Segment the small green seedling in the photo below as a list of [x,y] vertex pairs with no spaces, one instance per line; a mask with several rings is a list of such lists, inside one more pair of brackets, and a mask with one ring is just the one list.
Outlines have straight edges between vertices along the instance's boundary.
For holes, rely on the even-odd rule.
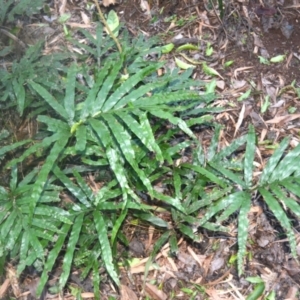
[[178,67],[184,70],[186,70],[190,68],[195,68],[195,66],[191,64],[186,63],[183,61],[175,57],[175,62]]
[[244,93],[236,100],[241,101],[242,101],[246,99],[250,96],[251,92],[251,89],[249,89]]
[[270,97],[271,96],[267,95],[264,100],[261,108],[261,113],[265,113],[270,105],[270,100],[269,102]]
[[117,37],[120,31],[116,30],[119,26],[119,19],[117,14],[114,10],[110,10],[110,11],[107,16],[107,20],[106,20],[108,25],[110,29],[114,34]]
[[261,56],[257,56],[259,57],[259,62],[262,64],[268,65],[271,63],[268,61],[269,60]]
[[275,63],[280,63],[281,62],[285,59],[286,55],[277,55],[279,56],[272,57],[270,60],[270,62]]
[[212,49],[211,45],[209,41],[207,44],[206,53],[205,51],[206,56],[211,56],[213,52],[213,47]]
[[173,49],[175,45],[173,43],[169,43],[169,44],[163,46],[162,49],[162,53],[165,54],[170,53]]
[[265,285],[263,281],[260,277],[256,276],[258,277],[247,277],[246,280],[255,285],[253,292],[249,295],[247,296],[246,300],[255,300],[259,298],[264,292],[265,288]]
[[224,68],[226,68],[232,65],[234,62],[233,60],[229,60],[231,61],[226,61],[224,64]]

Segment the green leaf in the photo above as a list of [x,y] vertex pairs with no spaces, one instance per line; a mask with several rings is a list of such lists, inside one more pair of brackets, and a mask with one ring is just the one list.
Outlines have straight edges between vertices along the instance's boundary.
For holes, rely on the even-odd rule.
[[64,108],[46,89],[37,83],[30,81],[29,84],[50,106],[61,116],[66,120],[68,120],[68,115]]
[[290,221],[285,212],[279,204],[277,199],[275,199],[269,191],[263,188],[259,188],[259,191],[264,198],[265,201],[270,209],[274,214],[277,220],[278,220],[282,227],[287,233],[287,235],[291,248],[292,255],[297,258],[296,249],[296,241],[292,226],[291,225]]
[[20,273],[25,269],[26,265],[26,260],[29,247],[30,234],[28,230],[25,230],[22,236],[20,250],[20,260],[17,269],[18,274],[22,274]]
[[92,119],[91,120],[90,118],[89,123],[94,131],[95,131],[98,137],[101,141],[103,143],[104,147],[106,147],[111,144],[112,140],[110,131],[109,130],[103,122],[98,120]]
[[239,197],[240,195],[239,194],[244,192],[239,192],[234,194],[228,195],[229,196],[223,198],[213,205],[208,208],[206,213],[202,219],[200,221],[199,219],[198,225],[201,226],[201,225],[206,223],[209,219],[221,211],[226,209],[228,207],[235,201],[241,197]]
[[222,79],[224,79],[216,70],[210,67],[209,68],[205,62],[203,62],[202,65],[203,72],[208,75],[218,76]]
[[146,176],[142,169],[141,170],[136,162],[135,156],[135,152],[132,146],[131,140],[131,136],[129,134],[121,124],[111,115],[103,115],[103,117],[107,122],[108,126],[110,127],[113,134],[114,135],[117,142],[121,151],[128,162],[137,174],[139,178],[145,186],[150,194],[154,193],[152,192],[153,189],[150,181]]
[[182,205],[179,199],[165,195],[154,190],[154,192],[153,196],[158,199],[168,204],[173,206],[175,208],[184,213],[185,213],[185,209]]
[[255,141],[256,140],[255,131],[253,126],[249,126],[249,131],[247,137],[247,143],[245,156],[244,165],[244,174],[245,182],[248,188],[250,188],[252,184],[253,164],[254,163],[255,149],[256,148]]
[[242,101],[249,98],[249,97],[251,93],[251,89],[249,89],[244,93],[236,100],[241,101]]
[[[83,179],[80,175],[78,171],[75,169],[74,168],[73,173],[80,187],[84,193],[87,197],[92,203],[95,199],[95,197],[93,191]],[[90,203],[87,207],[91,207]]]
[[271,176],[270,181],[272,182],[276,180],[282,180],[290,176],[296,171],[299,169],[298,167],[300,160],[300,144],[296,147],[285,156],[280,162],[273,172]]
[[[276,197],[282,201],[291,211],[294,214],[299,218],[300,218],[300,205],[293,199],[286,196],[284,192],[280,188],[277,183],[275,184],[270,185],[270,190],[274,193]],[[283,186],[284,190],[286,188],[285,185]]]
[[56,161],[68,142],[69,138],[69,133],[67,134],[61,134],[58,136],[59,140],[55,142],[50,152],[41,168],[39,175],[33,187],[32,193],[31,195],[32,199],[30,204],[29,207],[30,207],[29,222],[31,222],[36,205],[40,198],[47,181],[48,176],[50,172],[54,166]]
[[100,273],[99,271],[100,267],[97,259],[94,259],[93,264],[93,269],[92,276],[93,280],[94,296],[96,300],[100,300],[100,288],[99,290],[100,284]]
[[52,206],[48,206],[39,204],[35,209],[34,213],[37,215],[53,217],[51,218],[56,219],[64,223],[71,224],[73,224],[72,223],[71,219],[70,221],[71,215],[68,211],[64,210],[61,208]]
[[190,169],[204,176],[212,182],[213,182],[224,188],[226,187],[226,183],[220,179],[212,173],[210,172],[206,169],[199,166],[195,166],[190,164],[188,164],[185,163],[181,165],[181,167]]
[[75,114],[75,87],[77,68],[75,63],[74,63],[68,68],[68,70],[66,82],[66,92],[64,100],[64,104],[65,112],[66,112],[68,116],[68,120],[69,124],[72,124]]
[[17,211],[15,210],[13,210],[9,216],[7,218],[4,224],[2,224],[0,233],[1,233],[0,237],[2,241],[6,240],[7,238],[8,233],[11,231],[13,226],[16,221],[15,221],[18,216]]
[[128,127],[139,139],[148,149],[148,150],[156,153],[157,157],[157,159],[161,162],[163,161],[163,157],[160,149],[155,140],[150,123],[146,115],[146,113],[140,111],[140,124],[127,112],[125,113],[119,112],[118,115],[122,120]]
[[49,252],[46,263],[45,263],[43,271],[36,293],[38,297],[42,294],[43,289],[48,280],[50,272],[51,272],[53,267],[64,244],[65,240],[65,239],[71,227],[71,225],[65,223],[61,229],[61,233],[58,238],[54,246],[50,252]]
[[78,241],[82,227],[84,216],[83,212],[82,213],[78,215],[74,221],[70,235],[69,239],[64,256],[62,268],[62,272],[60,276],[59,282],[59,286],[61,290],[63,289],[69,277],[73,260],[74,253],[76,245]]
[[39,115],[37,119],[38,121],[46,124],[48,128],[48,130],[53,132],[68,131],[70,128],[68,124],[64,121],[59,120],[54,118],[48,117],[50,116]]
[[32,141],[30,140],[25,140],[9,145],[5,146],[0,148],[0,158],[6,153],[11,151],[21,146],[30,142]]
[[131,90],[141,81],[148,75],[157,70],[161,65],[162,64],[155,64],[144,68],[139,71],[128,79],[121,85],[117,89],[112,95],[108,98],[103,107],[103,112],[107,112],[112,109],[117,109],[121,107],[130,102],[131,102],[135,103],[136,99],[132,97],[135,94],[131,94]]
[[177,255],[179,251],[177,237],[176,239],[176,234],[174,233],[175,234],[171,234],[169,241],[170,247],[170,251],[172,255]]
[[196,136],[194,134],[189,128],[185,122],[185,121],[180,118],[173,116],[171,113],[162,111],[163,110],[151,110],[150,113],[155,116],[159,118],[168,120],[171,123],[177,126],[184,132],[193,139],[196,140],[197,140]]
[[240,210],[238,218],[238,248],[239,246],[238,253],[238,259],[237,263],[239,276],[243,273],[243,262],[244,258],[246,255],[246,250],[248,233],[249,227],[249,220],[247,215],[250,210],[251,206],[251,195],[247,193],[244,193],[243,201],[241,204]]
[[236,212],[242,205],[246,198],[247,200],[249,196],[250,195],[246,192],[242,191],[238,192],[236,192],[231,194],[231,195],[229,196],[234,197],[234,201],[232,201],[232,202],[217,219],[217,223],[221,223],[223,221],[228,219],[230,215]]
[[[97,101],[94,102],[94,106],[92,108],[92,114],[90,114],[94,117],[98,115],[102,112],[103,112],[107,111],[108,103],[109,105],[112,101],[111,102],[112,96],[117,92],[114,92],[107,100],[107,97],[112,88],[115,81],[123,65],[123,58],[121,58],[116,62],[114,64],[110,72],[104,82],[99,92],[97,97]],[[114,96],[113,101],[117,102],[120,99],[116,99]]]
[[13,192],[17,187],[18,175],[17,177],[18,173],[17,175],[18,170],[16,165],[12,167],[11,173],[10,188],[11,192]]
[[247,296],[246,300],[256,300],[260,298],[260,297],[263,293],[265,289],[265,285],[264,283],[260,283],[256,285],[252,293],[251,294]]
[[111,248],[108,237],[107,226],[100,212],[96,210],[93,212],[94,220],[94,224],[98,234],[98,238],[100,245],[102,253],[101,255],[102,257],[103,262],[108,273],[115,283],[119,286],[120,284],[119,279],[114,266]]
[[195,233],[191,227],[192,226],[187,226],[183,224],[179,224],[178,227],[179,230],[185,235],[191,239],[196,242],[200,242],[200,237],[197,235]]
[[186,70],[190,68],[194,68],[197,66],[190,64],[189,64],[175,57],[175,62],[178,67],[184,70]]
[[114,10],[110,10],[107,17],[107,23],[110,29],[114,34],[117,38],[119,32],[115,31],[119,26],[119,19],[117,14]]
[[276,56],[271,58],[270,61],[270,62],[274,63],[278,63],[281,62],[285,59],[286,55],[278,55]]
[[147,221],[148,222],[156,226],[164,228],[168,228],[169,226],[169,224],[167,222],[160,218],[152,214],[152,213],[137,212],[133,214],[135,215],[134,216],[141,220]]
[[76,139],[75,149],[80,152],[84,151],[86,146],[87,135],[86,130],[86,126],[82,125],[80,125],[77,129],[75,133]]
[[280,144],[280,146],[276,149],[274,153],[269,159],[264,169],[259,182],[260,185],[263,185],[270,180],[271,175],[272,177],[273,172],[281,158],[284,153],[285,149],[288,147],[289,143],[289,138],[285,137]]
[[215,155],[216,154],[219,143],[220,132],[222,127],[221,125],[217,124],[212,138],[211,141],[208,152],[207,159],[209,161],[211,161]]
[[166,54],[172,51],[175,46],[173,43],[169,43],[169,44],[162,46],[161,50],[163,54]]
[[181,178],[177,168],[174,168],[173,173],[173,179],[175,192],[175,196],[177,199],[181,199],[183,198],[182,195],[181,190],[182,190],[181,186],[182,186]]
[[95,82],[93,86],[88,93],[88,95],[86,99],[83,104],[83,106],[81,112],[80,120],[84,121],[86,118],[94,112],[94,108],[97,102],[100,101],[100,97],[103,95],[99,93],[100,88],[112,65],[113,65],[113,61],[107,59],[105,63],[102,67],[99,73],[97,75],[96,73],[96,78]]
[[116,238],[120,228],[121,228],[122,225],[124,220],[127,216],[128,212],[128,209],[126,208],[124,209],[123,209],[121,213],[117,219],[114,223],[112,230],[111,237],[111,244],[114,245],[115,241]]
[[53,170],[53,172],[55,175],[65,186],[81,203],[87,207],[90,207],[91,205],[83,191],[77,186],[56,166],[55,166]]
[[15,78],[12,82],[13,87],[15,95],[17,99],[18,111],[19,109],[20,115],[22,115],[24,110],[25,104],[25,90],[22,82],[20,82]]
[[244,188],[246,188],[247,187],[244,181],[237,175],[231,171],[226,168],[222,166],[218,163],[213,162],[209,162],[209,165],[215,169],[215,170],[219,172],[227,178],[231,180],[234,183],[239,185]]
[[15,244],[23,228],[21,220],[20,220],[16,222],[15,223],[10,230],[8,238],[6,240],[5,249],[8,250],[13,250],[16,245]]

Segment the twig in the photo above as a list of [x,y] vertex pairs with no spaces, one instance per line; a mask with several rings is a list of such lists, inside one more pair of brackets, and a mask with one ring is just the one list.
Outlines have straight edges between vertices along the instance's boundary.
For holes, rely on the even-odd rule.
[[103,23],[109,34],[116,44],[117,48],[121,55],[123,51],[121,46],[118,40],[113,33],[110,28],[107,22],[106,21],[101,9],[97,0],[94,0],[94,2],[97,8],[100,18]]

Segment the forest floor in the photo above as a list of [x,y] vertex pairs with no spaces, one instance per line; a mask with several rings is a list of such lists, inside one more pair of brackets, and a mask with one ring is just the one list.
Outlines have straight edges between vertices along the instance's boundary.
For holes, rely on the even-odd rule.
[[[215,106],[224,108],[223,112],[214,114],[215,121],[223,125],[219,142],[221,147],[230,144],[232,140],[246,133],[250,124],[254,125],[258,141],[257,153],[261,170],[274,150],[274,146],[286,136],[291,136],[290,148],[299,144],[300,118],[300,13],[300,4],[288,0],[248,1],[224,1],[223,17],[221,21],[218,5],[208,1],[187,0],[149,1],[126,0],[103,8],[106,13],[113,9],[132,35],[159,36],[161,44],[175,43],[176,48],[180,45],[191,44],[198,46],[198,51],[191,51],[184,57],[177,53],[165,54],[163,58],[171,69],[176,66],[175,57],[194,67],[193,78],[208,83],[212,81],[212,76],[204,73],[202,67],[194,61],[203,61],[220,74],[216,77],[216,90],[218,97],[215,102]],[[229,299],[244,299],[263,282],[265,288],[262,295],[252,299],[300,299],[300,269],[296,260],[292,259],[288,242],[281,227],[259,198],[253,200],[253,205],[249,215],[250,219],[248,253],[244,263],[244,275],[239,277],[235,265],[237,220],[233,218],[228,221],[231,229],[231,234],[204,231],[198,232],[202,242],[197,243],[181,238],[178,244],[179,251],[176,257],[170,257],[168,244],[161,249],[149,271],[145,285],[144,280],[145,266],[150,253],[161,233],[146,225],[137,225],[127,220],[124,226],[124,233],[131,242],[129,246],[130,256],[135,261],[130,267],[121,271],[121,289],[119,294],[108,279],[103,279],[101,285],[101,299],[120,299],[124,300],[147,299]],[[64,294],[64,299],[93,299],[92,279],[80,281],[80,270],[74,270],[69,282],[70,289]],[[73,1],[58,5],[54,9],[72,13],[70,21],[75,28],[92,26],[89,15],[84,8],[86,1]],[[38,279],[38,274],[31,273],[29,269],[19,283],[22,288],[24,299],[29,299],[33,295]],[[197,133],[204,148],[209,146],[213,132],[207,128]],[[294,230],[298,233],[298,253],[300,256],[300,220],[293,219]],[[46,293],[43,299],[61,299],[60,296]],[[59,270],[52,277],[54,281],[59,275]],[[34,38],[28,30],[27,36]],[[52,47],[49,42],[48,50]],[[249,283],[248,277],[252,277]]]

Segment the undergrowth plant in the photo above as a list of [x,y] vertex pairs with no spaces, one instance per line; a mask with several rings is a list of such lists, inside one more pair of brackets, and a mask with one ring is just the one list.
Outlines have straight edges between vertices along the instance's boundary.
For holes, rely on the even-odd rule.
[[[183,163],[172,170],[174,193],[181,201],[185,213],[172,209],[173,220],[177,223],[182,232],[193,240],[198,241],[197,229],[201,227],[215,231],[229,231],[222,223],[227,221],[232,214],[238,213],[238,225],[237,236],[238,244],[237,265],[239,274],[243,274],[243,262],[246,252],[249,222],[247,215],[250,211],[252,194],[262,199],[286,233],[291,249],[292,255],[297,258],[296,247],[296,239],[288,213],[300,218],[300,205],[296,199],[300,196],[300,176],[298,165],[300,157],[300,144],[288,153],[286,150],[289,144],[289,138],[284,139],[269,159],[258,180],[253,178],[253,173],[256,144],[256,138],[254,128],[250,125],[248,134],[235,140],[228,146],[217,152],[220,126],[217,126],[206,156],[201,146],[193,152],[194,158],[193,163]],[[245,144],[245,153],[239,158],[235,158],[235,152]],[[162,237],[164,242],[174,237],[167,233]]]
[[[295,237],[286,210],[290,210],[299,217],[300,207],[294,196],[300,196],[300,179],[298,165],[300,145],[287,154],[288,139],[284,139],[271,157],[257,182],[253,178],[256,141],[254,130],[250,125],[248,134],[237,139],[229,146],[217,152],[220,126],[217,127],[206,155],[190,127],[199,124],[210,124],[210,116],[203,114],[214,110],[208,106],[215,96],[209,87],[200,93],[199,85],[190,79],[191,69],[179,74],[179,70],[167,71],[159,78],[157,71],[164,67],[164,63],[149,60],[149,55],[160,55],[160,50],[153,41],[146,42],[141,37],[130,44],[126,36],[120,37],[123,51],[121,55],[114,51],[114,45],[109,38],[102,40],[103,32],[99,25],[95,38],[86,31],[81,31],[90,44],[76,43],[85,53],[67,67],[60,68],[57,83],[63,88],[51,89],[50,82],[42,82],[32,76],[26,79],[26,88],[21,92],[34,98],[30,104],[39,103],[41,110],[35,112],[39,126],[37,137],[0,147],[0,158],[6,160],[6,167],[12,170],[9,186],[0,185],[0,255],[2,266],[9,259],[17,261],[19,275],[27,266],[34,265],[42,274],[37,293],[41,294],[51,272],[59,262],[63,266],[57,289],[61,290],[65,287],[73,266],[82,268],[82,278],[92,273],[95,298],[99,297],[99,268],[104,266],[114,283],[119,284],[117,264],[117,242],[128,243],[121,230],[123,222],[129,214],[166,230],[154,246],[151,259],[164,243],[169,241],[171,252],[178,253],[176,231],[198,242],[197,229],[203,227],[211,230],[228,231],[224,223],[233,213],[238,212],[238,270],[241,275],[247,244],[248,221],[247,214],[250,210],[252,193],[258,192],[286,231],[293,255],[297,255]],[[171,212],[172,225],[153,214],[153,199]],[[96,64],[89,66],[79,60],[86,56],[94,56]],[[180,162],[182,151],[190,151],[192,162]],[[243,144],[247,150],[240,159],[232,159],[235,153]],[[157,181],[168,187],[168,193],[159,192],[154,187]],[[19,148],[24,151],[12,160],[7,155]],[[29,160],[35,162],[28,170],[21,167]],[[24,101],[18,102],[20,112],[24,111]],[[148,204],[143,204],[140,197],[147,197]],[[6,132],[0,137],[5,140]],[[185,140],[176,139],[183,135]]]
[[[22,272],[26,266],[33,265],[42,272],[41,278],[37,293],[41,294],[51,271],[62,255],[62,272],[57,289],[62,290],[67,282],[73,265],[82,266],[84,278],[92,271],[96,298],[99,297],[99,267],[103,265],[114,282],[119,285],[115,259],[117,241],[127,243],[125,236],[121,233],[120,229],[129,212],[142,219],[161,227],[168,228],[168,224],[151,213],[152,207],[142,204],[139,195],[140,191],[185,214],[185,210],[179,198],[165,195],[154,190],[149,174],[149,170],[162,168],[166,159],[172,162],[172,158],[176,153],[172,147],[162,148],[154,133],[154,128],[158,123],[162,126],[168,122],[185,133],[192,143],[197,144],[197,139],[186,123],[178,114],[198,105],[208,103],[214,99],[211,95],[200,96],[196,83],[189,79],[191,70],[178,75],[178,69],[158,78],[156,71],[164,66],[164,62],[152,62],[146,58],[148,52],[159,52],[157,47],[150,49],[144,44],[145,51],[138,52],[129,47],[124,40],[124,51],[119,57],[110,49],[103,56],[102,47],[95,39],[91,39],[91,47],[84,49],[94,55],[99,64],[89,69],[84,65],[72,63],[64,74],[65,67],[60,73],[65,84],[63,91],[54,91],[46,84],[32,78],[27,79],[28,89],[38,102],[43,102],[44,109],[38,114],[39,132],[35,138],[4,146],[0,150],[0,157],[7,159],[6,168],[11,168],[10,186],[1,186],[0,239],[0,255],[4,264],[7,258],[18,260],[18,274]],[[109,176],[101,180],[102,188],[87,183],[86,176],[97,173],[106,172]],[[22,169],[26,176],[21,179],[21,165],[30,159],[38,164],[32,171]],[[10,160],[4,156],[22,145],[24,153]],[[80,73],[82,81],[76,80]],[[124,67],[128,73],[124,76]],[[194,92],[190,87],[193,82]]]

